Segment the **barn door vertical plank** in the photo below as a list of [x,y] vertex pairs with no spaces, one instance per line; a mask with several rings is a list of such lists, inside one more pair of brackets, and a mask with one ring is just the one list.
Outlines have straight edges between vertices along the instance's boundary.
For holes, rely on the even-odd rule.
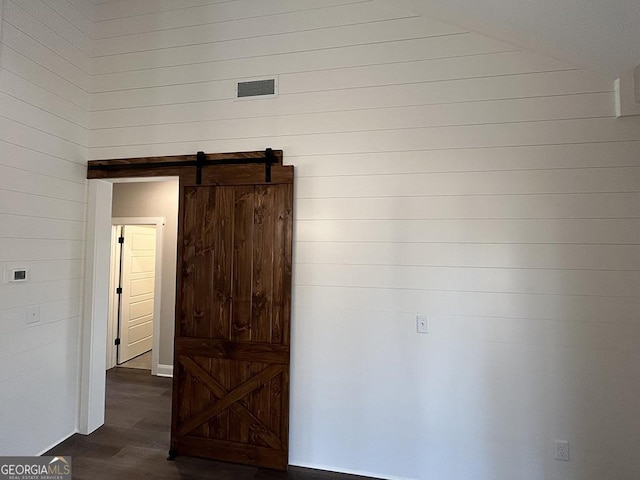
[[232,276],[234,244],[234,187],[217,187],[215,191],[216,201],[216,208],[213,221],[215,228],[213,251],[214,256],[213,275],[213,290],[210,295],[212,299],[212,315],[214,316],[212,338],[230,340],[232,300]]
[[285,257],[283,279],[284,286],[283,319],[283,344],[290,345],[291,302],[292,284],[292,273],[293,267],[292,263],[293,225],[293,185],[289,184],[281,186],[285,191],[285,204],[283,207],[282,212],[284,219],[283,224]]
[[214,214],[216,210],[215,199],[215,189],[198,187],[196,197],[197,230],[194,235],[195,241],[194,276],[194,294],[193,335],[200,338],[212,338],[211,314],[212,299],[211,292],[213,277],[214,254],[213,250],[214,238]]
[[[252,332],[251,316],[252,304],[253,247],[254,205],[254,186],[237,186],[235,190],[234,212],[232,286],[233,290],[232,315],[230,334],[230,340],[235,342],[250,341]],[[249,443],[249,433],[248,426],[234,413],[230,411],[230,440],[242,443]],[[251,363],[244,361],[230,361],[232,388],[238,386],[250,378],[251,374]],[[246,407],[248,401],[246,397],[239,402]]]
[[179,329],[176,333],[176,336],[194,336],[193,322],[194,302],[195,274],[195,264],[197,221],[197,206],[196,202],[197,190],[195,187],[184,187],[183,246],[182,273],[181,291],[182,305],[179,324],[178,322]]
[[[192,336],[191,323],[193,307],[193,289],[194,285],[193,266],[193,261],[195,254],[195,226],[197,222],[196,215],[196,189],[192,187],[180,187],[181,197],[180,201],[181,215],[179,230],[179,255],[177,288],[177,299],[175,336]],[[180,356],[174,355],[174,366],[172,431],[192,413],[192,376],[183,369]]]
[[[232,283],[233,253],[234,203],[235,199],[234,188],[221,186],[215,188],[215,202],[216,208],[213,216],[214,236],[213,253],[214,257],[212,270],[213,274],[213,283],[210,295],[212,303],[211,313],[212,337],[223,340],[230,340],[232,297]],[[228,391],[231,389],[230,380],[230,361],[222,359],[212,359],[209,374],[215,379]],[[209,422],[210,437],[225,440],[229,439],[229,411],[225,410]]]
[[250,186],[235,187],[233,258],[233,278],[232,283],[233,287],[232,320],[230,336],[231,341],[251,341],[252,277],[253,247],[254,187]]
[[272,282],[273,276],[273,246],[274,214],[273,209],[275,201],[275,187],[262,185],[255,188],[254,229],[253,268],[252,303],[252,341],[270,343],[271,335],[272,304],[273,288]]
[[[253,269],[252,302],[252,342],[269,343],[271,339],[272,321],[273,271],[273,253],[274,207],[276,186],[259,185],[255,189]],[[257,389],[249,398],[249,408],[265,425],[269,425],[270,397],[269,383]],[[257,444],[261,444],[260,439],[257,435],[252,441]],[[255,374],[260,371],[254,367],[251,374]]]
[[[196,196],[195,200],[197,220],[194,235],[195,241],[193,307],[193,323],[192,328],[193,336],[200,338],[210,338],[212,329],[211,320],[211,292],[213,276],[213,244],[214,228],[213,219],[216,208],[215,201],[215,188],[196,187]],[[191,404],[194,412],[201,411],[215,400],[210,390],[200,381],[194,378],[191,385]],[[212,365],[211,358],[203,357],[192,358],[205,370],[210,372]],[[193,431],[194,435],[208,437],[210,429],[206,422]]]
[[283,332],[285,325],[285,280],[286,258],[286,236],[284,230],[286,226],[286,191],[284,186],[278,185],[275,192],[274,205],[273,246],[273,276],[272,283],[273,287],[272,302],[272,329],[270,342],[274,344],[283,344],[284,340]]
[[[280,210],[283,220],[282,229],[284,240],[283,285],[284,298],[282,306],[283,333],[282,340],[283,345],[290,346],[291,314],[292,274],[293,224],[293,204],[294,200],[293,183],[279,186],[284,190],[284,202]],[[281,415],[281,439],[283,444],[288,446],[289,438],[289,363],[282,371],[281,391],[282,389],[281,402],[281,410],[284,414]]]

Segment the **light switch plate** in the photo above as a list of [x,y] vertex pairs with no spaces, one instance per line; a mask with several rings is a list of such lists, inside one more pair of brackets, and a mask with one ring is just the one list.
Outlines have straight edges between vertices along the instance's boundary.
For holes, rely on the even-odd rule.
[[429,320],[427,315],[419,314],[417,316],[416,314],[417,333],[429,333]]

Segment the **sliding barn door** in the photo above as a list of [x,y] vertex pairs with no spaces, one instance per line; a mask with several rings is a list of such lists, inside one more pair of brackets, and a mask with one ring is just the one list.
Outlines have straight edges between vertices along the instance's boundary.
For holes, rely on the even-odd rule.
[[286,470],[288,462],[289,354],[292,251],[293,167],[272,166],[269,183],[265,179],[265,167],[257,165],[206,167],[201,186],[182,186],[179,249],[171,448],[174,454],[197,456],[238,463]]

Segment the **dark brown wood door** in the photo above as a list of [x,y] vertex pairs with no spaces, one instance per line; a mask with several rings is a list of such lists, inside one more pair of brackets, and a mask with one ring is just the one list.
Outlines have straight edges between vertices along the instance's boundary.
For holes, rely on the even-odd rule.
[[256,165],[205,167],[200,186],[181,185],[181,196],[171,449],[173,454],[198,456],[226,461],[286,470],[288,462],[289,364],[292,251],[293,167],[273,165],[270,182],[265,182],[265,167]]

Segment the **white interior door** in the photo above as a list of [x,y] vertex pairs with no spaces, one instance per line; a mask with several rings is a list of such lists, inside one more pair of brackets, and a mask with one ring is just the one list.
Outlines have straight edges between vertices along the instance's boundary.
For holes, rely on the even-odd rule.
[[152,349],[153,341],[154,301],[156,238],[156,226],[128,225],[123,227],[124,242],[122,246],[121,292],[119,332],[120,344],[118,350],[118,364],[123,363]]

